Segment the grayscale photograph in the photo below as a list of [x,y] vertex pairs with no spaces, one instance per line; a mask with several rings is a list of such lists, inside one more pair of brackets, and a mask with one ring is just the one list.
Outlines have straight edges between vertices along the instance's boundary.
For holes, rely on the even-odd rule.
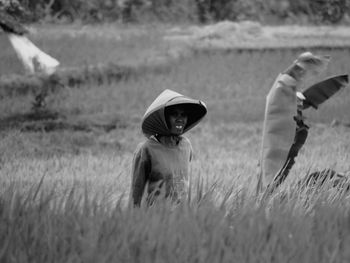
[[0,0],[0,263],[311,263],[350,262],[350,0]]

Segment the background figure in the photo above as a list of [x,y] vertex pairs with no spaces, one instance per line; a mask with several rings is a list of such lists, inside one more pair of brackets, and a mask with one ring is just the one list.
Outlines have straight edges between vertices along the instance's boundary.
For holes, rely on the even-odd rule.
[[154,101],[147,110],[142,120],[142,131],[147,138],[145,142],[139,144],[134,154],[132,170],[131,197],[132,205],[140,206],[145,189],[147,186],[147,202],[149,205],[153,203],[158,195],[163,195],[175,201],[180,200],[182,196],[186,191],[186,182],[188,182],[189,165],[192,158],[192,147],[190,141],[182,135],[197,124],[206,115],[207,111],[206,107],[201,101],[192,99],[170,90],[164,90]]
[[[327,56],[317,56],[309,52],[305,52],[298,57],[283,73],[279,74],[267,96],[263,132],[262,146],[260,163],[261,169],[258,178],[257,193],[263,191],[268,187],[273,189],[283,181],[294,163],[294,159],[307,138],[307,127],[303,122],[301,111],[298,112],[297,93],[300,89],[304,81],[317,77],[327,66],[330,58]],[[286,171],[285,175],[282,171]]]

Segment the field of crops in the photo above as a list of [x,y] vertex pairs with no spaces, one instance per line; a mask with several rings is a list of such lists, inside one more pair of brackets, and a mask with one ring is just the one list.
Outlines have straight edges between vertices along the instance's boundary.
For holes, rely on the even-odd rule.
[[[350,215],[349,196],[325,185],[319,190],[298,188],[296,182],[311,171],[329,168],[350,175],[350,127],[350,91],[349,86],[316,110],[310,109],[305,112],[310,129],[308,138],[287,181],[277,193],[263,203],[255,194],[265,97],[278,73],[289,65],[303,49],[286,50],[233,51],[196,53],[173,62],[165,71],[150,71],[139,76],[135,75],[123,80],[98,85],[93,81],[73,88],[65,87],[46,96],[46,113],[41,117],[31,115],[36,91],[17,96],[0,97],[0,262],[324,262],[348,262],[350,258],[348,248],[350,244]],[[208,116],[188,134],[196,155],[191,167],[192,181],[191,190],[185,203],[175,206],[168,203],[162,203],[151,208],[132,209],[128,205],[132,154],[138,143],[144,140],[140,130],[140,120],[146,108],[163,89],[171,89],[202,100],[208,105]],[[118,60],[125,64],[133,64],[168,48],[157,44],[158,36],[154,34],[139,34],[136,30],[124,29],[132,32],[121,41],[101,36],[98,40],[84,36],[62,35],[56,38],[43,35],[36,43],[68,66],[102,63]],[[332,59],[328,69],[319,80],[332,75],[350,73],[349,48],[314,48],[311,52],[331,55]],[[0,69],[7,74],[21,71],[9,48],[2,42],[2,59]]]

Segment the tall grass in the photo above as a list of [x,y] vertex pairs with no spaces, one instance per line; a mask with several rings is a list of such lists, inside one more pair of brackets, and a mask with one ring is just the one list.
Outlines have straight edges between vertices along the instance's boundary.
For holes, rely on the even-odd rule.
[[[220,202],[215,201],[215,186],[209,191],[204,186],[199,184],[192,196],[183,203],[175,206],[167,202],[159,202],[150,208],[142,207],[138,209],[128,208],[118,201],[112,206],[104,199],[91,195],[88,190],[77,195],[73,187],[64,195],[55,198],[51,190],[46,194],[40,191],[40,185],[34,188],[24,195],[16,190],[14,184],[1,194],[0,218],[2,227],[0,231],[1,240],[0,257],[3,262],[172,262],[345,262],[350,259],[347,250],[349,243],[348,234],[349,206],[346,198],[339,196],[335,198],[333,192],[311,193],[307,196],[298,189],[292,189],[289,194],[277,195],[267,204],[257,205],[255,200],[244,191],[238,192],[234,190],[223,192],[228,198]],[[309,197],[311,201],[306,201],[305,197]]]

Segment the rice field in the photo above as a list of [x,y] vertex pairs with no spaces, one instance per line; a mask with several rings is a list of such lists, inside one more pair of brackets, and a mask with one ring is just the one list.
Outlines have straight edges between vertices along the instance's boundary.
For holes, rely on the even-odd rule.
[[[286,183],[268,200],[261,200],[255,194],[265,97],[278,73],[289,65],[302,50],[239,51],[198,53],[177,61],[165,73],[152,72],[117,82],[98,85],[92,82],[76,88],[64,88],[49,94],[46,100],[48,111],[59,115],[52,129],[46,129],[46,119],[28,119],[35,96],[30,93],[20,96],[4,97],[0,99],[0,241],[0,262],[6,262],[348,262],[350,258],[349,195],[325,185],[318,189],[299,189],[296,182],[309,172],[329,168],[350,175],[349,154],[350,92],[349,87],[329,100],[316,111],[311,109],[305,112],[310,129],[308,138]],[[187,134],[193,145],[195,156],[191,169],[192,179],[191,190],[184,203],[175,206],[165,202],[150,208],[134,209],[128,206],[132,154],[138,143],[144,140],[140,130],[140,120],[146,108],[160,92],[167,88],[202,100],[208,105],[208,115],[199,125]],[[54,41],[43,38],[41,45],[66,64],[99,63],[115,57],[126,63],[133,63],[150,51],[165,48],[156,44],[156,36],[141,34],[119,46],[111,39],[94,40],[83,37],[62,37]],[[329,68],[320,78],[350,72],[349,48],[335,49],[313,49],[314,53],[330,54],[332,58]],[[16,66],[7,66],[7,71],[16,72]],[[8,49],[7,60],[12,60],[13,56]],[[110,129],[101,128],[106,124],[113,124]],[[1,71],[7,72],[2,62]],[[81,47],[78,54],[75,47]]]

